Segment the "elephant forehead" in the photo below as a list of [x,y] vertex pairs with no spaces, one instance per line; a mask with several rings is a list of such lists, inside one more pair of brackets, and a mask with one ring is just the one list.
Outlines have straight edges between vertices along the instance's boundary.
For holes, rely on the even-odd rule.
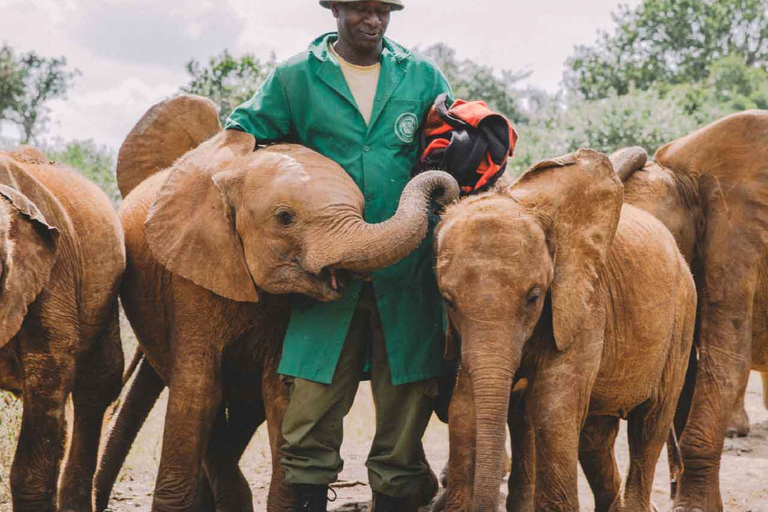
[[289,203],[304,209],[322,208],[329,205],[338,204],[350,205],[362,210],[364,201],[362,194],[352,181],[341,180],[334,176],[301,171],[293,173],[283,173],[275,177],[270,186],[275,200]]
[[486,213],[467,217],[450,219],[441,228],[438,234],[438,270],[446,274],[452,273],[480,275],[498,274],[510,269],[535,265],[547,254],[546,240],[543,230],[533,218],[526,216],[513,216]]

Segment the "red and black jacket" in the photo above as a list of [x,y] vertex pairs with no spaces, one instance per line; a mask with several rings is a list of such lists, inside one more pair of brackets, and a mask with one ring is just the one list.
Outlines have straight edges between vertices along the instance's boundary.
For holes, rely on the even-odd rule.
[[416,173],[429,169],[443,170],[454,176],[461,188],[462,195],[483,191],[491,187],[504,172],[508,157],[512,155],[518,137],[513,127],[505,117],[491,110],[484,101],[467,102],[459,99],[448,105],[448,94],[444,93],[438,96],[428,114],[426,123],[421,135],[421,155]]

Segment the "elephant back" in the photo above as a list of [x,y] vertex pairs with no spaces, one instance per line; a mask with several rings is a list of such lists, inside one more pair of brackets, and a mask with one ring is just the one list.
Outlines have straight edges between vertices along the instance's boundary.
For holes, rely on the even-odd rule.
[[163,101],[150,108],[135,125],[123,143],[118,154],[117,173],[118,186],[122,196],[126,197],[130,191],[150,176],[171,166],[179,157],[221,131],[217,108],[211,100],[197,95],[181,95]]

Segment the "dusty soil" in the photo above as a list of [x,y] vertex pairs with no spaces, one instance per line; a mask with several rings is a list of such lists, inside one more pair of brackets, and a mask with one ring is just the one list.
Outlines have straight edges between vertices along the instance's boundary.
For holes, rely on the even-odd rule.
[[[722,463],[722,488],[726,512],[768,512],[768,412],[763,408],[759,376],[753,373],[747,395],[747,410],[750,416],[752,430],[748,438],[727,440]],[[336,490],[339,499],[330,506],[331,510],[365,511],[370,495],[364,463],[373,433],[372,420],[374,413],[369,386],[363,385],[352,410],[345,422],[345,440],[342,452],[345,463],[341,485]],[[165,401],[164,396],[148,420],[127,460],[113,495],[111,505],[113,512],[127,512],[137,510],[149,510],[156,471],[161,449],[161,436]],[[261,428],[252,441],[241,462],[241,466],[251,485],[257,511],[266,510],[265,500],[269,478],[269,451],[265,428]],[[447,459],[447,427],[434,418],[426,434],[425,449],[432,466],[438,473]],[[662,453],[657,467],[653,498],[660,511],[669,510],[671,503],[668,498],[668,475],[666,453]],[[583,474],[579,482],[581,511],[594,511],[593,500]],[[619,437],[616,453],[623,472],[627,461],[627,446],[624,432]]]

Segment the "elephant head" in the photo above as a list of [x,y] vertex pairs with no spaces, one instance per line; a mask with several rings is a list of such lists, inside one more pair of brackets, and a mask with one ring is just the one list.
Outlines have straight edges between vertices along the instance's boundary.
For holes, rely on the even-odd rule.
[[[259,289],[269,293],[302,293],[323,301],[340,298],[348,273],[367,273],[395,263],[417,248],[426,234],[430,197],[440,195],[439,201],[448,202],[458,197],[458,188],[452,177],[442,172],[423,173],[406,185],[395,216],[379,224],[367,224],[363,218],[364,197],[351,178],[338,164],[307,148],[294,144],[281,144],[254,150],[254,137],[238,131],[220,131],[215,111],[207,100],[184,96],[168,100],[150,110],[129,135],[119,155],[118,179],[130,188],[154,171],[145,166],[159,167],[171,162],[208,134],[211,138],[185,154],[172,165],[149,210],[145,226],[146,238],[153,256],[169,270],[228,299],[257,303]],[[173,124],[181,105],[185,112],[185,122]],[[173,130],[195,132],[195,137],[179,137]],[[154,147],[159,144],[164,155],[153,156]],[[178,155],[166,149],[176,144]],[[201,123],[206,128],[198,129],[193,123]]]
[[0,153],[0,347],[6,344],[20,329],[28,307],[40,293],[48,281],[56,260],[60,232],[40,210],[57,211],[60,207],[55,200],[34,177],[25,170],[25,165],[33,165],[29,160],[29,155],[41,155],[26,147],[16,153]]
[[476,470],[474,478],[473,510],[496,511],[509,400],[514,378],[521,364],[524,347],[536,332],[554,333],[553,351],[568,351],[574,340],[603,327],[604,315],[597,292],[599,276],[617,228],[622,204],[622,187],[606,156],[591,150],[580,150],[572,154],[539,163],[522,175],[517,182],[506,190],[464,200],[448,209],[437,229],[436,238],[438,284],[446,302],[450,322],[460,334],[462,370],[468,372],[472,383],[476,415]]

